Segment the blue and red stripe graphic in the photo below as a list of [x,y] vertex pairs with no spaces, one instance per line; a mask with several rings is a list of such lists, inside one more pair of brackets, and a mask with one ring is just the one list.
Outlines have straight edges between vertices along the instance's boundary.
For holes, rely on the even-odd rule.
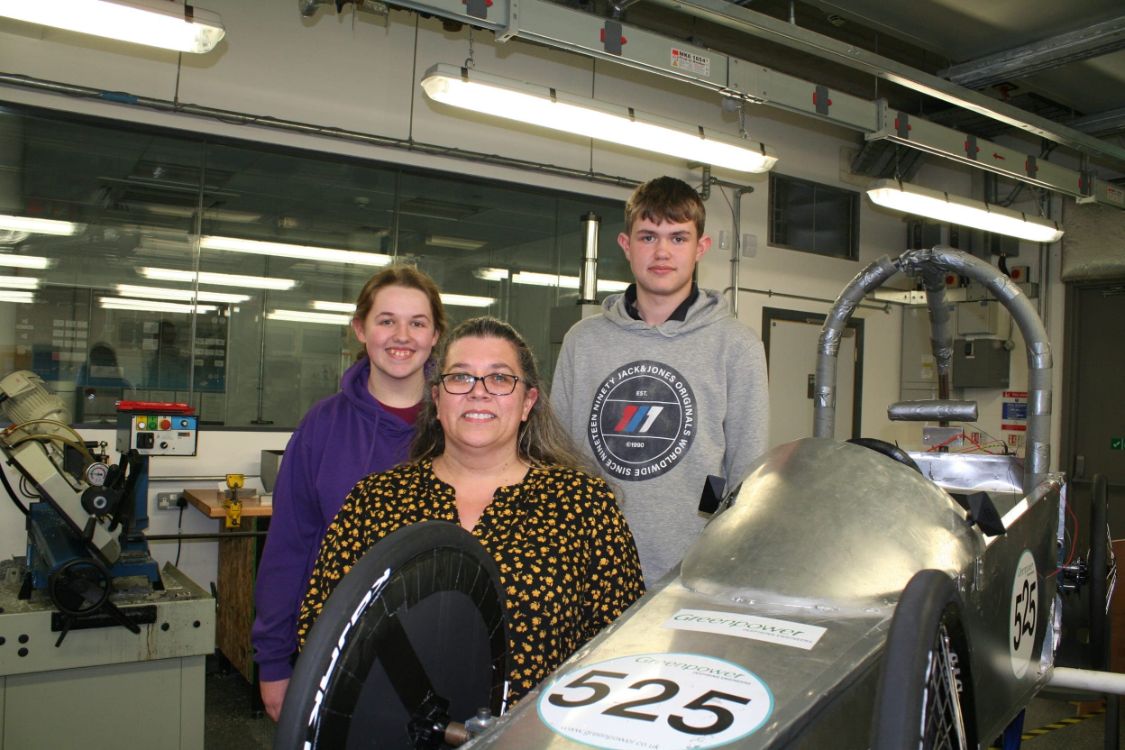
[[613,432],[618,433],[642,434],[648,431],[664,407],[657,405],[639,405],[630,404],[624,408],[622,417],[613,428]]

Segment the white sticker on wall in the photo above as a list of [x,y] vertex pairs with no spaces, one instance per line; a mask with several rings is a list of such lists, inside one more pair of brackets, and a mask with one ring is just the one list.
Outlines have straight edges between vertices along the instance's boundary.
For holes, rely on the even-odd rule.
[[774,698],[767,685],[754,674],[733,663],[703,655],[674,653],[632,655],[576,667],[559,676],[540,695],[537,706],[541,720],[553,731],[576,742],[608,750],[664,750],[719,747],[757,731],[772,714]]
[[688,50],[673,47],[670,51],[670,66],[675,69],[682,70],[704,77],[710,77],[711,73],[710,58]]
[[696,631],[763,641],[808,650],[813,648],[826,631],[826,628],[801,623],[736,613],[691,609],[681,609],[662,624],[664,628]]
[[1010,606],[1009,627],[1009,646],[1012,670],[1017,678],[1021,678],[1026,674],[1034,646],[1038,614],[1038,576],[1035,560],[1030,550],[1024,550],[1019,560],[1014,574]]

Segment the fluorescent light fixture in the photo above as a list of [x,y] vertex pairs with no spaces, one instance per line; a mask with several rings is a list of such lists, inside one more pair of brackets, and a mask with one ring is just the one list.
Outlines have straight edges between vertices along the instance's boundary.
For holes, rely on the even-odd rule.
[[1029,217],[1024,213],[1006,208],[891,179],[883,179],[874,183],[867,193],[870,199],[880,206],[953,224],[1015,237],[1033,242],[1051,243],[1060,239],[1063,234],[1057,223],[1043,218]]
[[277,257],[284,257],[302,260],[316,260],[328,262],[370,266],[384,266],[392,263],[392,257],[384,254],[352,251],[340,249],[272,242],[250,240],[217,236],[202,236],[200,240],[200,249],[219,250]]
[[426,235],[425,240],[425,244],[430,246],[471,251],[479,249],[485,245],[487,241],[452,236],[440,235]]
[[299,322],[345,326],[350,324],[353,316],[349,314],[340,314],[281,309],[276,309],[266,314],[268,319],[293,322]]
[[197,292],[189,289],[178,289],[162,287],[153,287],[123,284],[118,284],[115,289],[120,296],[146,299],[192,301],[224,303],[238,303],[250,300],[250,295],[202,291]]
[[772,168],[778,158],[763,144],[725,135],[696,126],[637,111],[627,106],[608,103],[559,91],[549,87],[511,80],[445,64],[438,64],[428,70],[420,83],[428,96],[438,102],[490,115],[626,146],[745,172],[765,172]]
[[[496,302],[495,298],[449,293],[441,293],[440,298],[445,305],[453,306],[481,308],[490,306]],[[345,313],[349,313],[349,319],[354,315],[355,305],[351,303],[314,300],[311,304],[314,310]]]
[[356,304],[344,302],[335,302],[319,300],[314,300],[311,304],[314,310],[333,312],[349,313],[349,319],[356,309]]
[[508,279],[510,274],[509,269],[499,268],[495,268],[484,267],[475,269],[473,273],[476,278],[488,281],[498,281]]
[[[62,236],[72,236],[78,231],[79,225],[73,222],[0,214],[0,230],[38,234]],[[3,0],[0,0],[0,8],[3,8]]]
[[[220,221],[234,223],[254,223],[261,220],[261,214],[227,209],[211,208],[205,208],[202,215],[204,220]],[[141,202],[134,205],[138,208],[155,215],[176,218],[193,219],[197,212],[197,208],[186,206],[177,206],[162,204]]]
[[488,307],[496,303],[496,299],[489,297],[448,293],[440,293],[441,301],[446,305],[453,306],[479,308]]
[[30,303],[34,302],[34,294],[29,291],[0,290],[0,302],[23,303]]
[[[571,276],[533,272],[519,271],[512,278],[513,283],[526,285],[545,286],[554,286],[562,288],[579,289],[579,277]],[[621,292],[628,288],[629,282],[598,279],[597,288],[599,292]]]
[[225,33],[220,17],[215,13],[186,4],[181,0],[49,0],[0,0],[0,16],[61,29],[139,44],[192,53],[207,53],[222,39]]
[[186,237],[178,235],[174,238],[155,236],[148,234],[142,234],[137,245],[135,252],[143,255],[174,258],[180,259],[191,253],[192,247],[190,240]]
[[242,287],[247,288],[279,290],[283,291],[291,289],[297,284],[296,280],[284,278],[270,278],[254,276],[218,273],[185,271],[181,270],[160,268],[145,267],[137,270],[141,275],[147,278],[160,281],[171,281],[209,285]]
[[216,306],[186,304],[115,297],[99,297],[99,306],[105,309],[111,309],[188,314],[195,312],[204,313],[216,311]]
[[40,279],[33,277],[25,277],[4,275],[0,275],[0,287],[23,289],[37,289],[40,285]]
[[54,264],[53,260],[42,256],[33,256],[13,255],[0,253],[0,266],[7,267],[40,270],[46,269],[50,267]]

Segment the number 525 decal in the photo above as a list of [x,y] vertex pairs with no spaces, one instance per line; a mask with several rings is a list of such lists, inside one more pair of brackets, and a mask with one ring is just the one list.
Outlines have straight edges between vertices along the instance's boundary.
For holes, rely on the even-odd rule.
[[729,662],[694,654],[649,654],[619,658],[579,668],[561,676],[541,694],[538,705],[540,716],[554,731],[589,745],[608,748],[633,748],[639,738],[658,748],[682,747],[687,735],[695,738],[692,747],[714,747],[755,731],[772,712],[773,698],[767,686],[755,675]]
[[1039,620],[1037,603],[1039,595],[1038,576],[1036,561],[1031,552],[1025,549],[1020,556],[1013,575],[1009,615],[1009,640],[1008,644],[1012,671],[1017,678],[1022,678],[1026,674],[1033,655],[1037,625]]

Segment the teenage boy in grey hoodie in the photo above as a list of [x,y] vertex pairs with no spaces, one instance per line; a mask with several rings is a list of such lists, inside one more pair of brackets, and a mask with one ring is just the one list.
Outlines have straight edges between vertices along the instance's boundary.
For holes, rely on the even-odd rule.
[[626,205],[625,230],[618,238],[636,280],[624,293],[606,297],[601,314],[579,321],[566,333],[555,371],[550,400],[569,432],[617,486],[622,509],[635,537],[646,582],[653,584],[677,565],[707,519],[696,510],[707,475],[722,476],[730,489],[742,482],[753,462],[767,447],[768,415],[767,376],[763,347],[757,335],[734,317],[719,292],[698,288],[692,279],[697,264],[712,242],[704,233],[705,209],[697,192],[682,180],[661,176],[638,187]]

